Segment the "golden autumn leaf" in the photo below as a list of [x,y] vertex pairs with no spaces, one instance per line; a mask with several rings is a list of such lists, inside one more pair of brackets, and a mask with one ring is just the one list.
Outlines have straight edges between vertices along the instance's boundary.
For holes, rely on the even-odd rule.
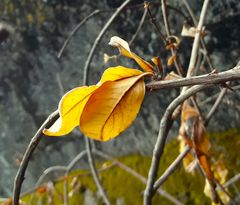
[[89,137],[97,140],[106,141],[115,137],[130,126],[138,113],[145,94],[145,85],[143,79],[144,76],[152,74],[146,72],[144,73],[138,70],[128,68],[121,66],[109,68],[104,72],[101,79],[97,85],[89,86],[85,86],[73,89],[63,96],[59,104],[59,108],[58,108],[60,115],[59,119],[48,129],[43,130],[44,134],[52,136],[58,136],[65,135],[72,131],[75,127],[79,125],[82,132]]
[[[180,150],[184,148],[182,147],[186,145],[186,144],[195,150],[197,157],[202,168],[209,180],[213,180],[213,174],[211,170],[210,166],[208,162],[208,153],[211,146],[211,144],[208,138],[208,135],[202,122],[199,117],[199,113],[195,108],[191,106],[186,102],[182,105],[181,124],[178,137],[180,141]],[[185,169],[188,171],[193,171],[193,165],[195,164],[195,160],[192,154],[188,154],[183,160]],[[191,118],[194,122],[193,126],[193,130],[191,136],[188,136],[188,129],[192,129],[192,123],[190,127],[188,122]]]
[[62,98],[59,103],[58,109],[59,111],[60,116],[54,124],[48,129],[44,129],[43,133],[46,135],[53,136],[60,136],[65,135],[71,132],[79,123],[80,116],[85,105],[92,92],[93,92],[99,87],[94,85],[92,86],[86,86],[75,88],[66,93]]
[[80,120],[80,128],[84,134],[95,139],[105,141],[112,139],[118,135],[127,128],[128,128],[135,118],[139,110],[145,94],[145,87],[143,77],[146,73],[140,75],[127,78],[117,81],[110,81],[106,82],[92,94],[83,110]]
[[116,66],[118,67],[111,67],[107,69],[106,69],[97,85],[100,85],[108,81],[115,81],[120,80],[126,78],[142,75],[144,73],[139,70],[133,69],[132,69],[121,66]]
[[131,52],[129,45],[126,41],[117,36],[115,36],[110,39],[109,45],[116,47],[119,49],[120,54],[124,56],[135,60],[136,63],[146,72],[153,72],[154,70],[152,65],[137,55],[135,53]]
[[176,54],[168,58],[167,62],[167,66],[169,66],[173,65],[175,60],[176,60],[177,56]]

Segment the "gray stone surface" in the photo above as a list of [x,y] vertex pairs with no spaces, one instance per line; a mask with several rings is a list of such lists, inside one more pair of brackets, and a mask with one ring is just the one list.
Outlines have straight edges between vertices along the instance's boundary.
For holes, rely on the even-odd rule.
[[[92,44],[98,33],[111,14],[110,13],[102,14],[88,21],[74,37],[61,59],[57,59],[57,53],[69,33],[80,20],[96,8],[106,8],[117,5],[118,1],[106,2],[85,0],[83,4],[76,0],[74,1],[60,1],[65,3],[61,6],[59,1],[45,1],[46,20],[42,23],[37,22],[33,24],[28,23],[25,16],[34,11],[33,8],[24,7],[23,14],[5,12],[2,20],[12,25],[15,30],[10,39],[0,44],[0,162],[1,166],[0,175],[0,196],[8,196],[12,193],[13,182],[20,160],[31,138],[47,116],[57,108],[58,102],[64,92],[77,86],[81,85],[84,63]],[[120,155],[132,153],[151,154],[157,135],[159,123],[164,110],[169,103],[177,94],[177,90],[166,90],[157,92],[147,93],[145,100],[140,113],[133,125],[119,137],[107,143],[96,143],[97,147],[113,155]],[[209,36],[206,40],[214,66],[219,70],[225,70],[235,65],[239,60],[239,26],[238,22],[240,5],[238,1],[222,1],[210,5],[206,23]],[[84,149],[84,142],[82,134],[71,134],[67,137],[47,137],[43,139],[30,163],[24,184],[24,190],[33,186],[39,176],[47,167],[55,165],[66,165],[73,159],[75,155]],[[127,66],[137,66],[127,58],[120,58],[118,62],[112,61],[105,65],[103,61],[103,53],[116,54],[118,50],[110,48],[107,44],[111,36],[118,35],[129,41],[137,26],[137,23],[141,17],[142,9],[136,9],[125,12],[114,23],[106,34],[99,47],[90,68],[90,82],[96,83],[106,67],[121,64]],[[239,127],[239,115],[240,111],[239,104],[240,92],[229,92],[209,126],[211,131],[222,131],[232,127]],[[164,46],[158,41],[158,35],[147,20],[144,28],[132,46],[133,50],[141,56],[147,59],[159,54],[165,65],[168,54],[164,49]],[[180,50],[183,66],[187,68],[192,40],[182,39]],[[170,9],[170,18],[173,33],[179,36],[181,26],[185,19],[177,15]],[[219,88],[210,89],[204,94],[199,94],[202,103],[208,96],[218,92]],[[197,16],[202,5],[198,1],[191,1]],[[180,1],[170,1],[171,5],[186,12]],[[162,26],[161,12],[157,11],[157,18]],[[210,107],[212,101],[204,106],[205,113]],[[174,138],[177,129],[173,130],[169,136]],[[80,165],[86,166],[84,159]],[[178,127],[176,122],[173,127]]]

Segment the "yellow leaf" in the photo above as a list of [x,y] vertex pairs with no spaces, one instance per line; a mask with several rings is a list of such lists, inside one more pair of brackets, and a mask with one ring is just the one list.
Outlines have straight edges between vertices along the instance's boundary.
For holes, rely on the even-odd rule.
[[121,80],[113,81],[108,81],[102,84],[91,96],[83,109],[82,114],[80,120],[80,128],[83,133],[89,137],[97,140],[106,141],[111,139],[115,137],[130,126],[133,121],[138,113],[141,105],[144,98],[145,92],[145,87],[143,77],[149,73],[142,73],[141,75],[125,78]]
[[124,56],[130,58],[134,59],[136,62],[144,71],[149,72],[153,72],[153,66],[149,63],[141,58],[130,50],[129,45],[126,41],[120,38],[120,37],[115,36],[111,38],[109,44],[110,45],[118,48],[120,53]]
[[169,66],[173,65],[174,61],[175,61],[177,56],[176,55],[176,54],[172,56],[168,59],[167,64],[167,66]]
[[59,108],[58,108],[60,116],[57,120],[49,129],[44,129],[43,133],[50,136],[58,136],[65,135],[72,131],[79,123],[80,116],[85,105],[90,96],[90,95],[99,87],[94,85],[89,87],[85,86],[76,88],[71,90],[63,96],[59,104]]
[[95,139],[105,141],[117,136],[129,126],[135,118],[139,110],[145,94],[145,87],[143,77],[147,75],[152,75],[152,73],[142,72],[138,70],[128,68],[120,66],[108,68],[103,74],[101,79],[97,85],[79,87],[72,90],[65,94],[60,101],[58,110],[59,110],[60,117],[50,128],[43,131],[44,134],[52,136],[58,136],[65,135],[72,131],[79,124],[80,128],[84,134]]
[[[122,79],[131,77],[136,76],[143,74],[143,72],[139,71],[139,70],[127,68],[122,66],[118,66],[116,67],[111,67],[105,70],[102,76],[100,81],[99,81],[98,85],[100,85],[108,81],[116,81]],[[150,72],[149,74],[151,74]]]

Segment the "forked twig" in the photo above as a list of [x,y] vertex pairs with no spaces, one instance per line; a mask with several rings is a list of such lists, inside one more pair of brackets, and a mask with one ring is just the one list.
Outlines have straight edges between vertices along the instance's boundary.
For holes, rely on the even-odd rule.
[[67,178],[69,174],[78,161],[82,159],[87,153],[87,151],[85,150],[81,152],[75,157],[74,158],[69,164],[66,168],[66,170],[64,176],[65,180],[64,183],[64,205],[67,205],[68,203],[68,182]]
[[223,84],[226,82],[230,81],[239,80],[240,78],[240,65],[237,65],[237,66],[229,70],[218,73],[212,73],[196,76],[183,78],[174,80],[154,81],[151,82],[146,85],[146,88],[151,91],[152,90],[157,90],[165,88],[174,88],[186,86],[210,84]]
[[168,178],[177,168],[183,159],[189,152],[191,149],[191,148],[187,146],[183,151],[183,152],[180,153],[170,166],[168,166],[168,167],[158,180],[156,180],[155,184],[154,182],[153,192],[155,192]]
[[152,198],[153,192],[153,187],[157,176],[157,172],[162,154],[163,154],[163,150],[165,145],[166,139],[170,128],[173,122],[172,118],[172,114],[177,107],[188,98],[198,92],[210,86],[208,85],[198,85],[190,88],[183,93],[174,100],[171,103],[167,108],[161,120],[160,125],[159,131],[156,143],[154,148],[151,166],[149,170],[147,186],[146,187],[144,195],[144,205],[151,205]]

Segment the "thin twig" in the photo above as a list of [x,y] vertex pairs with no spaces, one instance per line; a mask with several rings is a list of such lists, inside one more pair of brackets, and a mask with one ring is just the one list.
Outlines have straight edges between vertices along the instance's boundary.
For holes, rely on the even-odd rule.
[[216,100],[211,109],[208,113],[204,121],[204,125],[207,126],[210,120],[216,111],[225,95],[227,91],[227,88],[223,88],[219,94],[218,98]]
[[103,37],[103,36],[109,27],[115,19],[120,13],[123,9],[131,0],[126,0],[113,14],[109,20],[107,22],[99,33],[92,46],[87,59],[85,63],[84,68],[83,84],[86,85],[88,84],[87,80],[88,78],[88,74],[87,70],[88,70],[93,57],[97,47]]
[[[61,177],[50,181],[53,183],[54,184],[61,182],[63,182],[67,180],[75,177],[78,177],[91,176],[92,174],[90,170],[89,172],[83,173],[72,174],[67,177],[67,178],[64,176]],[[34,192],[36,192],[38,188],[43,186],[46,184],[44,183],[42,184],[41,184],[37,187],[35,187],[22,193],[20,197],[23,197],[33,193]],[[107,170],[112,168],[113,167],[117,165],[113,163],[113,164],[99,168],[98,171],[99,173]],[[66,167],[65,167],[66,169],[68,168]]]
[[81,27],[84,24],[91,18],[96,15],[103,12],[110,12],[115,11],[111,9],[109,10],[98,10],[98,9],[94,11],[87,16],[78,24],[77,25],[70,33],[64,43],[57,56],[59,58],[61,58],[64,51],[72,38],[77,32]]
[[129,46],[133,43],[140,31],[145,21],[147,14],[147,10],[145,7],[144,12],[140,21],[138,27],[136,31],[132,36],[131,40],[129,42]]
[[85,138],[86,149],[87,151],[88,159],[91,172],[92,172],[93,178],[102,198],[106,205],[110,205],[111,204],[105,191],[101,184],[98,174],[95,164],[95,162],[94,157],[93,157],[90,143],[90,139],[86,137]]
[[[166,4],[166,0],[161,0],[162,10],[163,17],[165,28],[167,35],[167,37],[170,37],[171,35],[170,28],[168,20],[167,8]],[[179,75],[182,76],[183,74],[183,70],[179,61],[179,57],[178,59],[176,48],[171,48],[171,52],[172,56],[176,56],[176,59],[174,59],[174,64]]]
[[69,174],[78,161],[82,159],[87,153],[87,151],[85,150],[81,152],[75,157],[74,158],[69,164],[66,169],[64,176],[64,177],[66,180],[64,182],[64,205],[67,205],[68,203],[68,181],[67,179]]
[[42,183],[46,176],[53,172],[60,171],[66,171],[67,169],[67,167],[65,166],[53,166],[48,168],[47,168],[39,178],[36,183],[33,189],[34,190],[31,195],[29,204],[31,205],[33,201],[33,199],[35,195],[35,190],[37,190],[37,189]]
[[155,184],[154,182],[153,192],[157,191],[155,190],[157,189],[165,182],[172,173],[176,170],[183,159],[189,152],[191,149],[191,148],[187,146],[183,151],[183,152],[180,153],[170,166],[168,166],[168,167],[158,180],[156,180]]
[[206,74],[198,76],[188,77],[174,80],[156,81],[151,82],[146,85],[147,90],[157,90],[165,88],[174,88],[179,87],[196,85],[205,84],[222,84],[229,81],[239,80],[240,78],[240,67],[239,65],[229,70],[218,73],[214,73]]
[[188,98],[198,92],[204,89],[205,88],[209,87],[209,85],[198,85],[190,88],[183,93],[174,100],[172,102],[168,107],[165,112],[162,118],[160,123],[160,127],[156,143],[154,148],[151,166],[149,170],[147,186],[146,187],[144,195],[144,205],[151,205],[152,198],[153,192],[153,188],[154,182],[157,176],[157,173],[161,157],[163,153],[163,151],[168,133],[169,130],[172,124],[172,114],[177,107]]
[[[119,167],[133,176],[138,179],[143,183],[145,184],[147,183],[147,179],[143,176],[141,175],[130,167],[124,164],[118,160],[98,150],[93,150],[94,153],[99,156],[103,158],[111,161],[117,165]],[[156,190],[158,194],[164,197],[170,201],[177,205],[183,205],[180,201],[165,191],[165,190],[159,188]]]
[[43,135],[42,133],[43,129],[48,127],[52,125],[56,120],[59,116],[58,111],[55,111],[49,116],[39,129],[31,140],[25,152],[19,168],[14,181],[13,196],[13,205],[19,205],[19,198],[23,181],[25,177],[25,172],[28,166],[28,164],[32,155],[34,151],[41,139]]
[[239,180],[240,180],[240,173],[239,173],[233,177],[223,184],[223,187],[226,188],[233,184]]
[[[112,12],[116,11],[116,9],[110,9],[98,10],[98,9],[94,11],[87,16],[78,23],[70,33],[65,41],[63,45],[58,53],[57,57],[60,58],[61,58],[64,51],[70,42],[70,41],[72,38],[77,32],[81,27],[82,26],[91,18],[96,15],[101,14],[99,13]],[[138,4],[136,5],[135,5],[127,7],[127,9],[132,9],[136,8],[141,7],[144,5],[142,4]]]
[[204,1],[201,12],[199,20],[197,27],[197,31],[195,35],[192,49],[190,61],[188,68],[187,75],[187,77],[190,77],[192,74],[195,68],[196,63],[197,59],[198,52],[200,39],[205,17],[207,12],[207,8],[209,3],[209,0],[204,0]]
[[[208,53],[205,42],[203,38],[201,38],[200,41],[201,45],[203,49],[204,53],[205,56],[209,66],[211,70],[214,70],[214,68],[209,55],[208,54]],[[188,0],[183,0],[183,2],[193,22],[195,27],[197,26],[197,21],[193,11],[192,10],[190,6],[187,1]]]
[[150,5],[150,3],[146,1],[145,0],[144,5],[147,10],[148,15],[150,19],[151,24],[152,24],[158,33],[161,40],[163,41],[164,45],[167,45],[167,41],[165,37],[162,33],[160,27],[156,21],[156,20],[155,16],[154,18],[149,7]]
[[[93,44],[86,61],[84,66],[83,83],[85,85],[89,84],[88,83],[88,72],[90,65],[90,64],[95,53],[96,49],[102,38],[105,33],[109,27],[115,19],[120,13],[124,8],[131,0],[126,0],[113,14],[99,33]],[[95,165],[94,159],[92,155],[92,152],[89,138],[85,137],[86,150],[87,150],[89,165],[95,182],[102,198],[105,203],[105,204],[110,205],[110,202],[106,193],[100,182],[99,178]]]

